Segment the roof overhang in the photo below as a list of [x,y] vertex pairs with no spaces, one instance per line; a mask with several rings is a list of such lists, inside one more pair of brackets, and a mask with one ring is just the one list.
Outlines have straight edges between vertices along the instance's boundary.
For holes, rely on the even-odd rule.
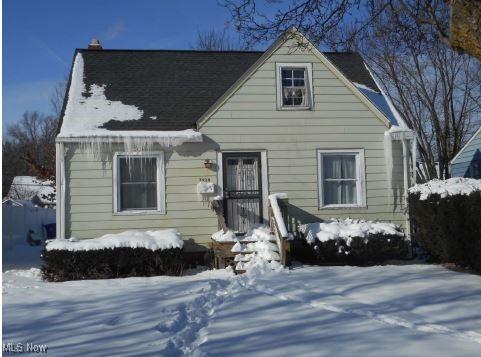
[[481,126],[466,143],[458,152],[453,158],[450,162],[449,164],[451,164],[458,158],[475,138],[479,135],[481,135]]
[[65,135],[59,134],[56,139],[56,143],[86,143],[90,142],[119,143],[127,141],[141,141],[157,143],[169,147],[178,146],[184,143],[198,143],[203,142],[203,136],[200,132],[190,129],[186,130],[180,131],[113,131],[111,133],[91,133],[83,135]]

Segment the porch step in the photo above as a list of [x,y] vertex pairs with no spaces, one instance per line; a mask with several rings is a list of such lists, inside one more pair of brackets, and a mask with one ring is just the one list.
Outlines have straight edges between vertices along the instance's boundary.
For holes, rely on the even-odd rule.
[[233,253],[237,253],[234,258],[235,268],[235,272],[238,274],[245,273],[247,265],[253,258],[264,260],[267,262],[276,261],[280,262],[280,257],[279,253],[278,246],[272,242],[266,241],[258,241],[252,243],[244,244],[237,242],[231,250]]
[[[278,253],[277,240],[268,227],[264,226],[250,230],[248,234],[241,236],[237,236],[232,232],[225,233],[220,231],[213,234],[211,246],[214,252],[215,264],[216,268],[223,268],[229,266],[235,267],[239,262],[248,263],[249,257],[254,254],[260,254],[270,259],[272,254],[265,253],[268,251],[275,251],[274,258],[278,258]],[[238,272],[244,272],[240,268]],[[238,267],[241,268],[242,264]]]

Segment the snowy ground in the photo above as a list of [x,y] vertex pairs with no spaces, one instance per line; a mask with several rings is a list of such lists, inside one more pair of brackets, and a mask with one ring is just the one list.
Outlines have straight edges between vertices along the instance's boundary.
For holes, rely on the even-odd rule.
[[481,277],[450,271],[434,265],[405,265],[401,266],[353,267],[296,267],[292,270],[256,275],[233,276],[226,271],[205,271],[182,277],[161,277],[55,283],[42,282],[37,269],[8,271],[3,274],[3,342],[30,342],[49,345],[49,354],[62,356],[77,355],[263,355],[281,356],[290,355],[350,355],[395,356],[416,355],[455,356],[478,355],[481,350]]

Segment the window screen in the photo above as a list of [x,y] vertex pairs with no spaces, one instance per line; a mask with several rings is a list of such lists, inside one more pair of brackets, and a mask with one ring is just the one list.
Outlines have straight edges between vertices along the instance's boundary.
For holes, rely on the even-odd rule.
[[157,197],[157,158],[153,157],[120,157],[118,162],[119,166],[119,211],[138,210],[157,210],[158,206]]
[[308,98],[307,89],[307,81],[306,68],[282,68],[281,72],[282,80],[282,105],[286,107],[297,107],[295,106],[307,107],[308,105],[307,96]]
[[358,180],[356,166],[356,154],[322,154],[322,166],[323,204],[326,205],[331,205],[354,204],[358,204],[357,190]]

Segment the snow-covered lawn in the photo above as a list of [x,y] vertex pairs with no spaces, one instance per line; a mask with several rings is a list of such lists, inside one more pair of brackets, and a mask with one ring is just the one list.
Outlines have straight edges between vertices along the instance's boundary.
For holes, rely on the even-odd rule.
[[408,355],[455,356],[478,355],[481,350],[481,277],[450,271],[436,265],[405,265],[401,266],[351,267],[321,267],[299,266],[289,271],[236,276],[224,270],[198,272],[182,277],[160,277],[54,283],[41,282],[38,269],[6,271],[3,275],[3,342],[29,342],[48,345],[52,355],[189,355],[322,355],[403,356]]

